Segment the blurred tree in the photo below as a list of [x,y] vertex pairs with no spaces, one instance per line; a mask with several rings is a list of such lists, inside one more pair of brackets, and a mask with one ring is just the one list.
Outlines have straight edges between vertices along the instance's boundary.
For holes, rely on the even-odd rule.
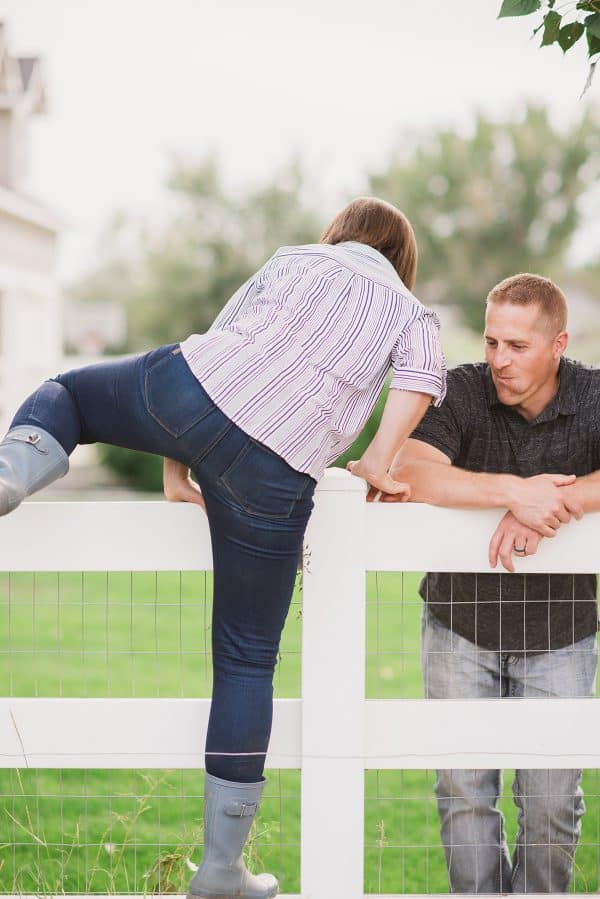
[[468,325],[477,330],[483,326],[484,300],[490,288],[501,279],[522,270],[559,276],[566,251],[580,219],[578,200],[597,179],[600,171],[600,123],[589,110],[566,134],[553,127],[545,109],[528,105],[522,117],[496,123],[481,114],[476,118],[472,135],[464,136],[453,130],[442,130],[421,138],[392,157],[386,171],[370,178],[370,190],[404,210],[415,228],[420,254],[417,295],[425,302],[458,304]]
[[260,189],[235,197],[225,190],[215,160],[209,160],[198,166],[177,166],[168,181],[177,210],[162,232],[146,240],[141,278],[127,299],[131,348],[180,340],[191,333],[205,331],[232,294],[280,245],[316,242],[320,232],[317,216],[302,201],[303,177],[299,164],[295,162]]

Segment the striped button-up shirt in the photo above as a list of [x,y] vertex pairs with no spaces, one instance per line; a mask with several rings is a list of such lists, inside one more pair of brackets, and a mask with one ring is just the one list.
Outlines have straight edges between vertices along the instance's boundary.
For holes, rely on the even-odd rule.
[[347,242],[334,245],[322,244],[282,248],[234,294],[206,334],[193,334],[181,344],[183,357],[214,403],[242,430],[281,456],[292,467],[318,480],[326,466],[348,448],[360,432],[376,402],[391,366],[391,388],[430,393],[439,405],[445,393],[445,366],[439,342],[439,321],[410,293],[384,255],[361,243]]

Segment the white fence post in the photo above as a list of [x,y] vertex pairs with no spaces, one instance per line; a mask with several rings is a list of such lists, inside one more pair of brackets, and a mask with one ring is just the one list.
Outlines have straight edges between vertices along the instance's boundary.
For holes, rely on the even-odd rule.
[[303,899],[363,899],[364,783],[363,743],[364,739],[365,657],[365,573],[364,556],[365,488],[363,483],[342,470],[330,470],[319,485],[315,510],[307,533],[303,583],[303,655],[302,659],[303,741],[301,836],[301,890]]

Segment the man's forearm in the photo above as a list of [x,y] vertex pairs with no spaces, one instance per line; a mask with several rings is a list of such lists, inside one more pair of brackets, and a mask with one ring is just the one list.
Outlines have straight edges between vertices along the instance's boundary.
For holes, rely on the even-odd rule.
[[452,465],[422,460],[415,460],[393,467],[392,472],[395,479],[408,482],[411,488],[410,501],[463,509],[510,508],[512,491],[519,479],[514,475],[471,472]]
[[600,471],[596,471],[588,475],[580,477],[571,485],[565,486],[561,490],[567,497],[575,499],[580,505],[585,513],[600,511]]

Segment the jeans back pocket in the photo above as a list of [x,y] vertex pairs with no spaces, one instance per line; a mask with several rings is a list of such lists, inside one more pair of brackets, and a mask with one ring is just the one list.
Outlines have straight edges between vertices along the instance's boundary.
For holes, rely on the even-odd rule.
[[220,478],[222,483],[236,503],[248,512],[265,518],[278,519],[290,518],[300,500],[305,499],[310,502],[312,498],[312,490],[308,490],[310,485],[316,485],[310,476],[292,469],[281,457],[253,439],[249,437],[242,449]]
[[176,438],[180,437],[213,411],[215,407],[188,366],[179,348],[175,348],[156,362],[146,371],[144,378],[145,405],[148,412],[170,435]]

